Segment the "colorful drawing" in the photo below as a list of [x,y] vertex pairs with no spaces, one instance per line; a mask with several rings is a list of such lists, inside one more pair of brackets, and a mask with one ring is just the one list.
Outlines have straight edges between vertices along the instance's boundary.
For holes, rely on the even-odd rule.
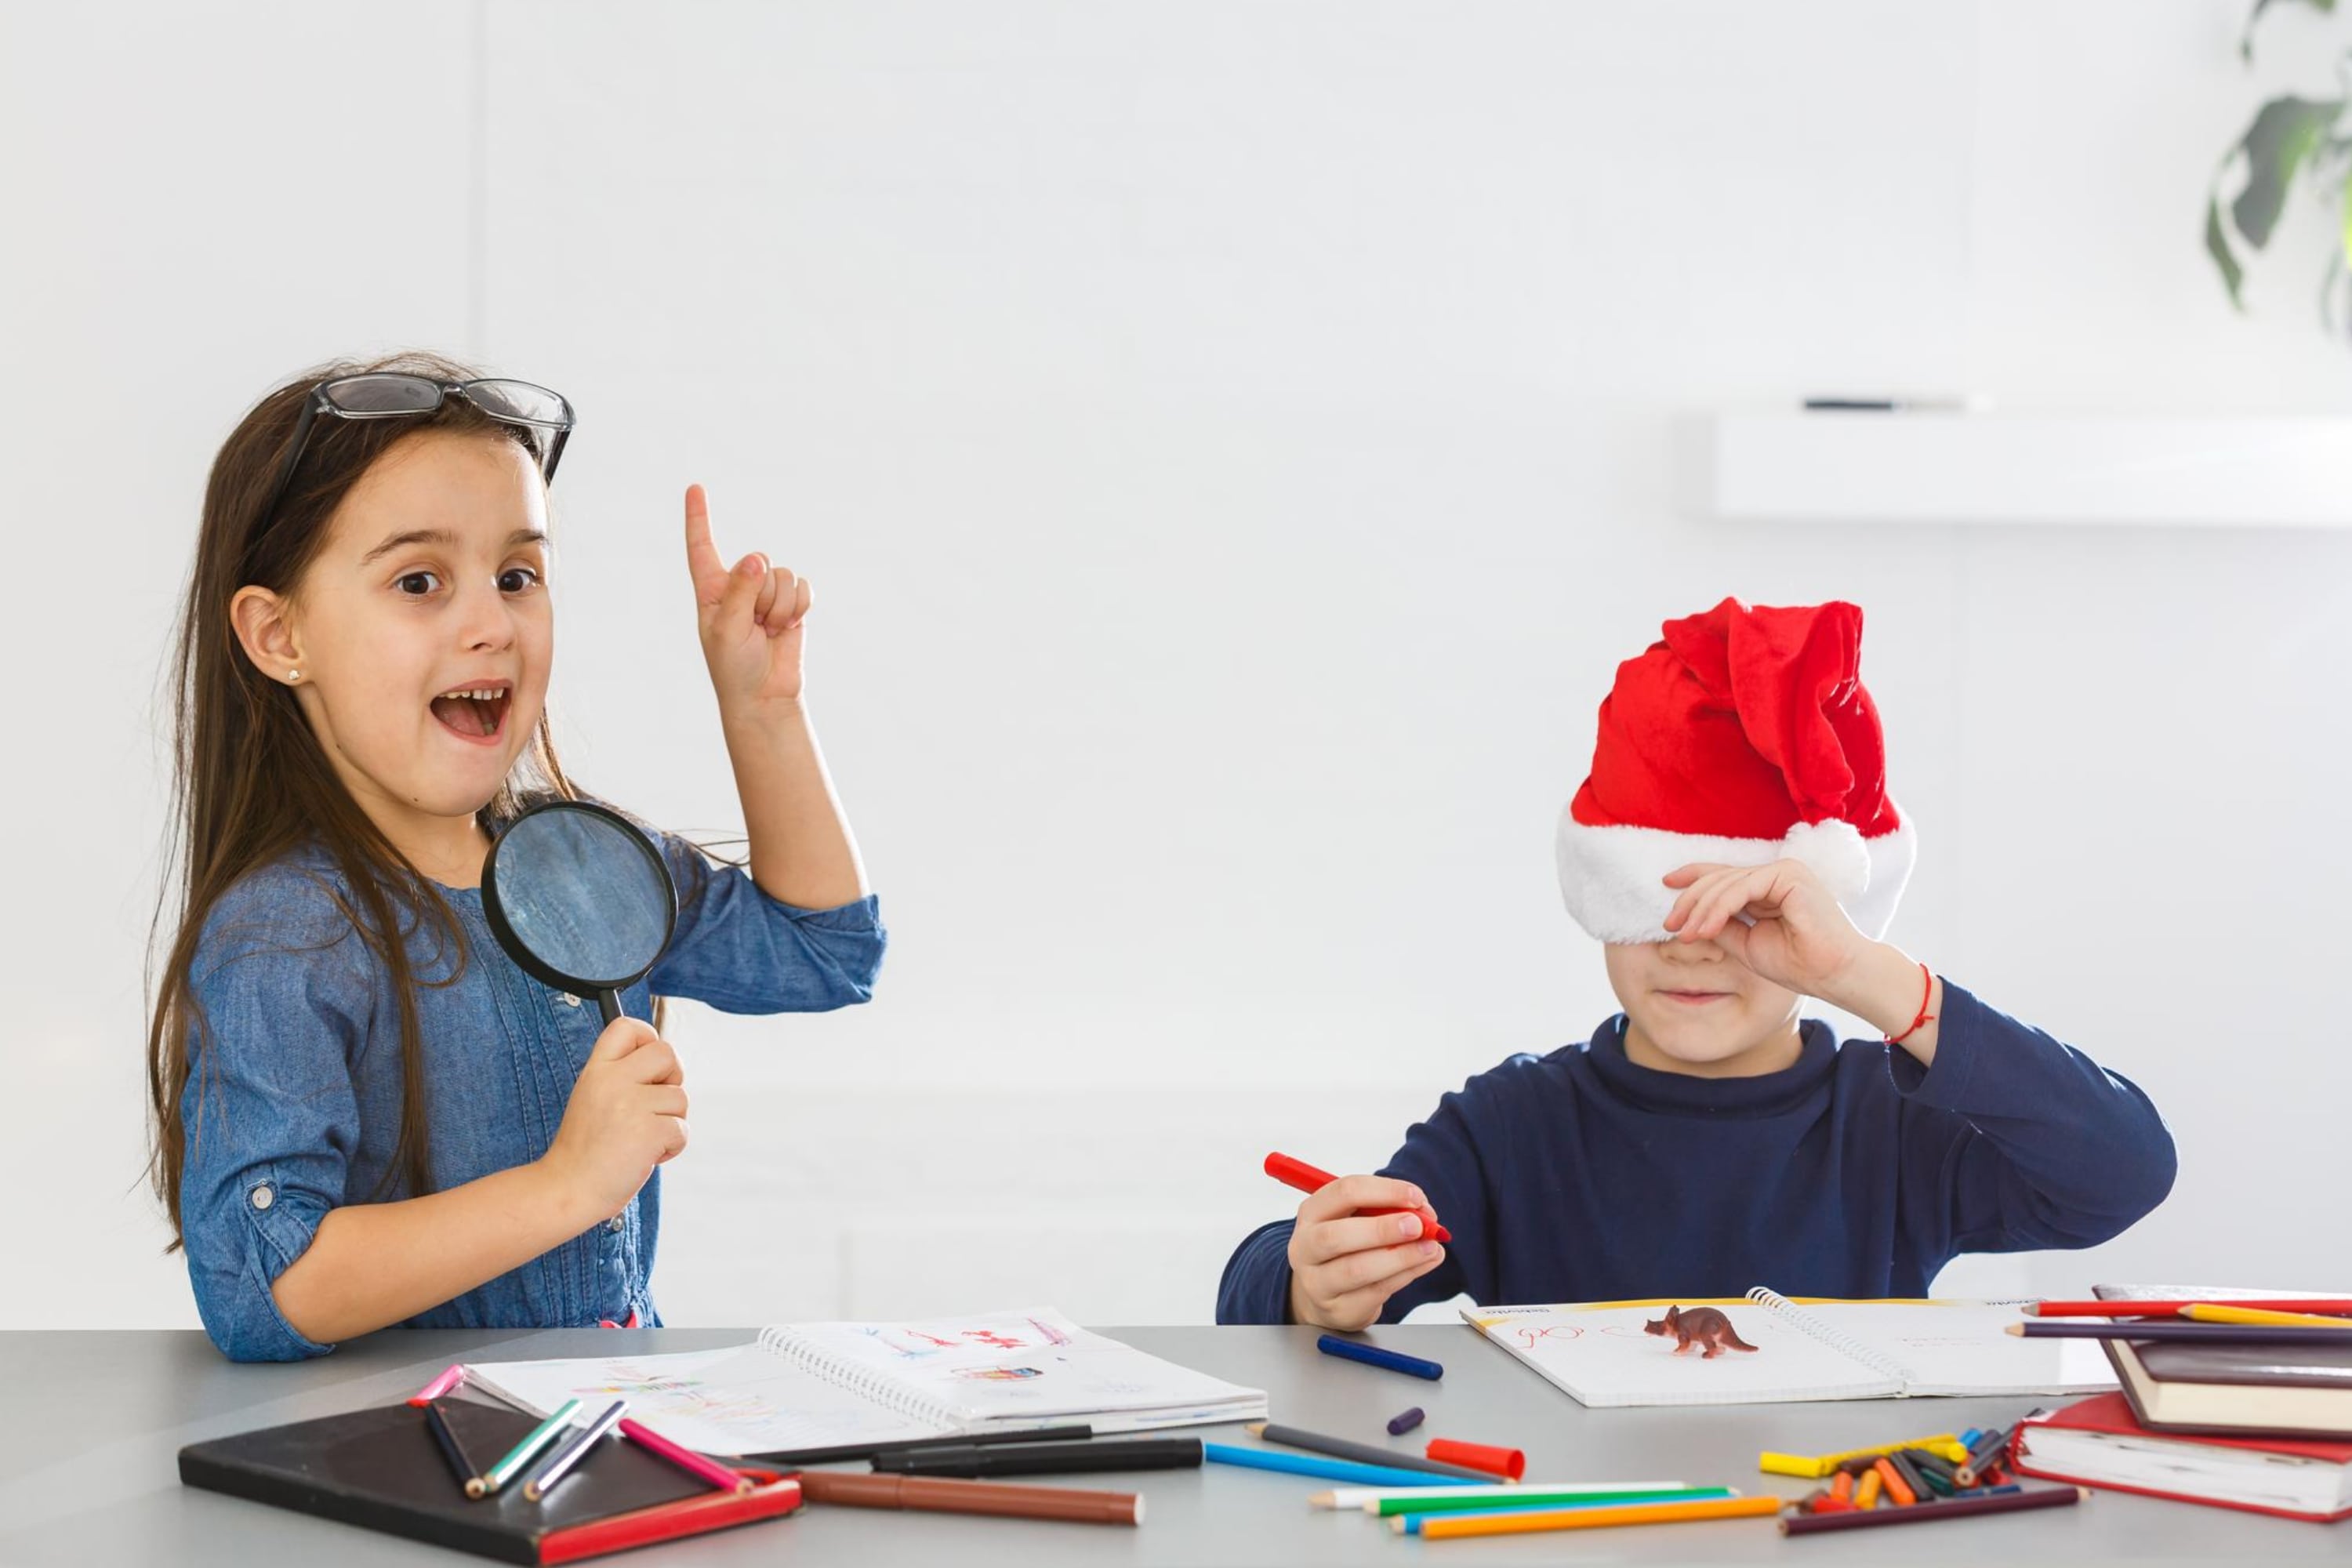
[[1042,1369],[1027,1367],[991,1366],[959,1369],[953,1373],[956,1377],[968,1380],[1016,1382],[1044,1376]]
[[1516,1331],[1525,1350],[1533,1351],[1538,1341],[1558,1336],[1565,1340],[1573,1340],[1581,1336],[1583,1331],[1580,1327],[1563,1324],[1553,1324],[1542,1328],[1520,1327]]
[[1057,1347],[1071,1343],[1070,1336],[1053,1325],[1034,1318],[1027,1320],[1048,1345]]
[[962,1338],[1001,1349],[1008,1350],[1024,1348],[1024,1341],[988,1330],[965,1330]]
[[1727,1314],[1716,1309],[1701,1307],[1685,1310],[1671,1305],[1663,1319],[1645,1321],[1644,1333],[1661,1336],[1671,1335],[1678,1341],[1673,1354],[1680,1355],[1696,1344],[1703,1347],[1702,1359],[1713,1359],[1727,1348],[1752,1352],[1759,1348],[1739,1339]]

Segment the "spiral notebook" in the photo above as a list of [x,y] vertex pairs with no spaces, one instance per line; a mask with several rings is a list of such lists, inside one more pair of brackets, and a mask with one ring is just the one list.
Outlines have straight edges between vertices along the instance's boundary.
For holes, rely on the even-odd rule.
[[959,1435],[1085,1423],[1099,1433],[1257,1419],[1268,1414],[1265,1394],[1181,1367],[1071,1323],[1048,1308],[917,1322],[837,1322],[770,1327],[752,1344],[715,1351],[468,1364],[467,1384],[541,1415],[575,1397],[589,1405],[625,1396],[635,1417],[674,1442],[709,1454],[776,1456],[856,1445],[884,1446]]
[[[2116,1387],[2115,1376],[2095,1340],[2025,1340],[2006,1335],[2004,1327],[2023,1318],[2017,1304],[1971,1301],[1795,1301],[1759,1287],[1740,1300],[1461,1309],[1465,1321],[1587,1406],[1748,1404],[1934,1395],[1980,1396],[2093,1393]],[[1681,1309],[1683,1334],[1650,1331],[1671,1305]],[[1696,1309],[1721,1314],[1727,1333],[1712,1319],[1689,1317]]]

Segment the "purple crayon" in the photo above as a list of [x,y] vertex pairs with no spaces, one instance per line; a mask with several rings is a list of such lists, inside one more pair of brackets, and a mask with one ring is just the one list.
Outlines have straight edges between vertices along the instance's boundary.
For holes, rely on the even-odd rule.
[[1387,1430],[1391,1436],[1400,1436],[1422,1424],[1424,1418],[1424,1411],[1420,1407],[1412,1407],[1391,1418],[1387,1424]]

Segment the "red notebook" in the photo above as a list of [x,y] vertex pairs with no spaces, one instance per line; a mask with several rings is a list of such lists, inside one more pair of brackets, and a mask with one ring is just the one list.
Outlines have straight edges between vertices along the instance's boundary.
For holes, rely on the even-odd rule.
[[2352,1517],[2352,1443],[2273,1437],[2186,1436],[2151,1430],[2137,1423],[2126,1398],[2120,1393],[2098,1395],[2020,1425],[2015,1443],[2013,1468],[2020,1473],[2054,1480],[2321,1522]]

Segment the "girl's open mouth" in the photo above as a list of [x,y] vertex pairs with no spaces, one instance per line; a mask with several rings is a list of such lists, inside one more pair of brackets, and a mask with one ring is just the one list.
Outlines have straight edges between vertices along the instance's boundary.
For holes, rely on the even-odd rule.
[[435,698],[430,705],[434,715],[445,727],[460,738],[478,744],[493,742],[499,737],[510,699],[510,686],[504,681],[451,690]]

